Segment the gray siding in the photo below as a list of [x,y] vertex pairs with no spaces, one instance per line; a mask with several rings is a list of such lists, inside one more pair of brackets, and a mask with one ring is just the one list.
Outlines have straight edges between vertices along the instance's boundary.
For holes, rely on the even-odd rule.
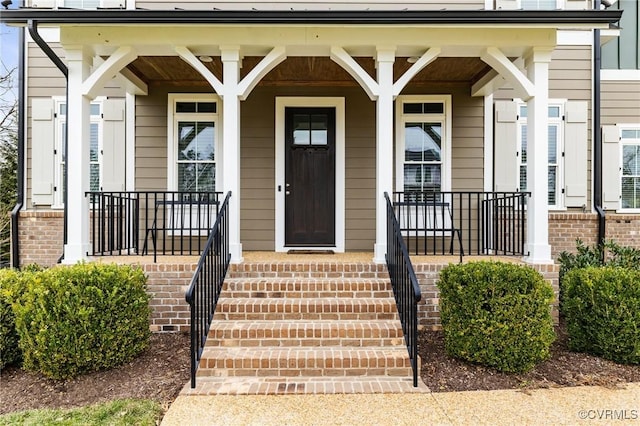
[[602,81],[601,86],[601,117],[602,125],[629,124],[640,124],[640,82],[636,81]]
[[620,0],[610,8],[613,9],[624,10],[620,23],[621,28],[619,37],[605,44],[602,48],[602,69],[640,69],[640,3],[636,0]]
[[[317,1],[310,0],[292,1],[288,0],[262,1],[206,1],[187,1],[178,3],[181,9],[205,9],[210,10],[215,7],[224,10],[250,10],[254,8],[261,10],[287,10],[291,8],[301,10],[399,10],[406,9],[439,10],[443,9],[452,10],[475,10],[484,9],[484,0],[458,0],[445,2],[436,0],[431,0],[396,2],[385,0],[355,0]],[[148,9],[173,9],[178,4],[174,1],[164,0],[156,1],[136,1],[136,7]]]
[[[27,98],[42,97],[65,96],[66,88],[66,81],[63,75],[51,61],[35,43],[28,43],[27,48]],[[26,177],[27,175],[27,206],[31,209],[31,190],[32,186],[31,181],[31,153],[33,148],[34,142],[31,137],[31,102],[29,101],[27,107],[27,164]],[[109,96],[120,97],[124,96],[124,91],[118,87],[116,83],[111,81],[100,94],[100,96]],[[55,53],[64,60],[65,56],[64,51],[59,43],[49,43]]]

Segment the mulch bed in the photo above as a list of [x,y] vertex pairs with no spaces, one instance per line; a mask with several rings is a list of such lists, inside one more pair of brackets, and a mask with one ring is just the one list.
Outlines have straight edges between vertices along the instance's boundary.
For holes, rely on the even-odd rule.
[[629,382],[640,382],[640,366],[622,365],[595,356],[570,351],[568,347],[568,338],[564,325],[556,328],[557,339],[552,345],[550,359],[537,365],[532,371],[523,374],[503,373],[494,369],[451,358],[446,355],[444,344],[444,337],[442,331],[421,331],[419,337],[419,352],[422,359],[421,377],[430,389],[435,392],[511,389],[527,389],[593,385],[613,387]]
[[[93,404],[121,398],[140,398],[157,400],[166,408],[176,397],[189,380],[189,338],[183,334],[154,334],[151,339],[150,346],[142,355],[128,364],[111,370],[91,373],[71,380],[56,381],[13,367],[2,370],[0,377],[0,414],[36,408],[68,408]],[[588,385],[617,386],[627,382],[640,382],[640,366],[621,365],[589,355],[568,351],[567,337],[563,327],[556,330],[559,336],[552,348],[551,358],[537,366],[533,371],[525,374],[509,374],[450,358],[445,354],[443,334],[437,331],[420,331],[420,354],[422,358],[422,378],[433,392],[456,391],[510,389],[528,389]]]

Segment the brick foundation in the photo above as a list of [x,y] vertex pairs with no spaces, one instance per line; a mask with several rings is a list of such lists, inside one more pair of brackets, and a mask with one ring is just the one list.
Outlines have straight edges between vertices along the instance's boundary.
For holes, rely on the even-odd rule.
[[63,211],[59,210],[37,211],[21,211],[19,218],[19,229],[18,236],[19,242],[20,264],[22,266],[30,264],[38,264],[42,266],[52,266],[56,264],[63,252],[63,242],[64,218]]

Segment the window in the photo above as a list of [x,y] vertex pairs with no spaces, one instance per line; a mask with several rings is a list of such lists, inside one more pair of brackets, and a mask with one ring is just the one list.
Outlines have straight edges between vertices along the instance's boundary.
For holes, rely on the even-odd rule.
[[[548,109],[548,205],[553,208],[558,208],[562,207],[562,197],[561,197],[563,185],[562,178],[561,161],[563,154],[563,140],[562,135],[564,134],[563,123],[563,104],[551,102]],[[527,105],[520,104],[518,110],[518,179],[517,177],[518,186],[517,190],[523,192],[527,192]]]
[[217,99],[211,95],[169,95],[170,136],[168,157],[169,165],[169,182],[170,190],[189,192],[213,192],[216,188],[216,170],[218,134],[218,110]]
[[562,9],[562,0],[520,0],[520,8],[524,10],[547,10]]
[[398,98],[396,110],[396,127],[397,131],[396,142],[396,186],[399,191],[409,192],[414,191],[450,191],[450,125],[451,105],[449,96],[403,96]]
[[[65,140],[67,117],[67,110],[66,105],[63,100],[57,100],[55,108],[55,125],[54,162],[55,166],[54,177],[54,206],[61,207],[64,205],[64,174],[66,158],[65,157]],[[101,164],[103,144],[102,131],[103,123],[101,113],[102,102],[98,101],[90,104],[90,133],[89,138],[90,154],[89,163],[90,173],[89,180],[90,184],[89,191],[100,191],[102,179],[102,166]]]
[[621,209],[640,209],[640,127],[636,128],[622,128],[620,136],[621,146]]

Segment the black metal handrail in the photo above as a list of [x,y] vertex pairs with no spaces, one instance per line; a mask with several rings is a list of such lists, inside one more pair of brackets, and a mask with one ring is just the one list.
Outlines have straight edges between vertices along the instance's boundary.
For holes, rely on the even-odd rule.
[[516,256],[525,254],[526,202],[529,192],[436,191],[408,192],[393,192],[393,207],[409,253],[413,255],[443,255],[452,254],[457,251],[462,261],[462,255],[497,255]]
[[109,192],[87,192],[91,207],[91,221],[92,255],[98,256],[139,254],[143,255],[152,254],[155,262],[158,255],[198,255],[202,252],[211,228],[219,211],[221,192],[144,191]]
[[191,376],[191,389],[196,387],[196,373],[205,345],[208,333],[222,288],[223,282],[229,266],[230,258],[228,231],[229,227],[228,208],[231,191],[226,196],[221,206],[202,253],[195,272],[185,296],[186,301],[190,308],[190,338]]
[[387,249],[386,260],[395,299],[413,372],[413,386],[418,387],[418,343],[417,339],[418,321],[418,303],[421,299],[421,292],[401,230],[400,225],[395,215],[395,209],[385,191],[385,198],[387,202]]

